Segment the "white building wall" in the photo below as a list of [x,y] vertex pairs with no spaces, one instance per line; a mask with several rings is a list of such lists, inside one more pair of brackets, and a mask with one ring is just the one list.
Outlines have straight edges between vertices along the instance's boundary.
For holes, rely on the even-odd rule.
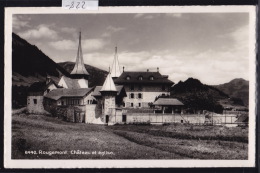
[[78,83],[81,89],[82,88],[88,88],[88,80],[84,79],[80,79],[79,78]]
[[55,89],[57,89],[57,87],[53,84],[51,84],[46,90],[44,93],[45,96],[48,92],[47,90],[49,89],[49,91],[51,91]]
[[[131,90],[131,85],[126,85],[125,87],[127,95],[128,96],[124,98],[124,100],[126,107],[131,107],[131,103],[133,103],[133,106],[134,108],[139,107],[139,103],[141,103],[141,107],[148,107],[148,103],[150,102],[154,102],[156,97],[161,95],[163,94],[168,95],[171,93],[167,90],[163,91],[162,89],[162,85],[142,85],[142,90],[139,90],[139,85],[134,85],[134,90]],[[138,94],[141,93],[142,97],[143,98],[138,98]],[[134,98],[131,98],[130,95],[132,93],[134,94]]]
[[63,87],[64,88],[68,88],[68,87],[64,79],[64,76],[62,76],[58,84],[58,85]]
[[44,112],[43,101],[43,96],[27,96],[27,108],[29,113],[42,113]]

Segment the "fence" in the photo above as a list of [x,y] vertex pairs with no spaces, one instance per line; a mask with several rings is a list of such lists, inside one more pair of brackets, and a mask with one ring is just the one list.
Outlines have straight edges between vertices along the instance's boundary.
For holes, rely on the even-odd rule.
[[[116,122],[118,123],[122,122],[128,124],[157,124],[178,123],[186,123],[198,125],[247,125],[248,123],[249,122],[239,121],[239,115],[231,114],[219,114],[208,112],[204,114],[172,114],[166,113],[164,114],[160,113],[156,113],[142,110],[141,112],[136,111],[116,110],[115,116],[113,117],[117,120]],[[124,118],[122,117],[125,116]]]

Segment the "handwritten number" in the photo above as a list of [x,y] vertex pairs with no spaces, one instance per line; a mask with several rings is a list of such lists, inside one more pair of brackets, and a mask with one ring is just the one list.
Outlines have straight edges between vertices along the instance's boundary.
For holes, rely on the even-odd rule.
[[78,3],[76,7],[78,10],[80,2],[76,2]]
[[83,9],[85,9],[84,4],[85,6],[85,1],[81,2],[83,3],[82,8]]
[[72,2],[70,8],[68,9],[74,8],[74,2]]

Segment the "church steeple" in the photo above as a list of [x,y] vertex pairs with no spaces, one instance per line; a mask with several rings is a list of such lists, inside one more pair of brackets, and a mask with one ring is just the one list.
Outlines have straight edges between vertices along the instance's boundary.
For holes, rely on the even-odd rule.
[[71,73],[72,78],[73,77],[80,78],[87,78],[88,75],[89,77],[89,74],[85,68],[83,58],[83,56],[81,44],[81,32],[79,32],[79,42],[76,61],[74,68]]
[[118,56],[117,51],[117,47],[115,47],[115,54],[112,66],[111,75],[111,76],[113,79],[118,78],[121,74],[121,73],[119,65]]

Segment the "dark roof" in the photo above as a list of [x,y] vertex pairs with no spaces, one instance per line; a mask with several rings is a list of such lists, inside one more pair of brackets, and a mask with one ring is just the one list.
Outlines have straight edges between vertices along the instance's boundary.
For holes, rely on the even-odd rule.
[[67,85],[67,87],[73,89],[71,88],[77,89],[81,88],[78,82],[78,79],[74,79],[64,76],[63,75],[64,80]]
[[166,105],[164,106],[175,105],[185,105],[177,99],[173,98],[160,98],[153,103],[155,105],[159,105],[163,106]]
[[59,88],[60,89],[55,89],[49,92],[49,93],[44,96],[47,98],[51,98],[49,99],[57,100],[61,98],[62,97],[82,97],[88,94],[92,91],[93,91],[93,88],[85,88],[75,89]]
[[[123,72],[118,78],[113,81],[117,84],[135,83],[139,83],[156,84],[171,84],[172,86],[173,82],[172,81],[168,79],[165,75],[162,75],[158,72]],[[142,80],[139,80],[140,75],[142,78]],[[127,77],[130,77],[130,80],[127,80]],[[153,77],[153,80],[150,80],[150,77]]]
[[[101,91],[102,86],[96,86],[92,95],[93,96],[101,96],[100,89]],[[117,94],[118,95],[120,95],[121,92],[124,91],[124,86],[122,85],[118,85],[116,86]]]
[[51,78],[51,80],[47,85],[46,82],[36,82],[31,85],[28,90],[30,92],[43,92],[52,84],[53,84],[58,88],[60,88],[60,86],[58,86]]
[[240,115],[237,119],[236,122],[248,122],[248,114],[244,114]]

